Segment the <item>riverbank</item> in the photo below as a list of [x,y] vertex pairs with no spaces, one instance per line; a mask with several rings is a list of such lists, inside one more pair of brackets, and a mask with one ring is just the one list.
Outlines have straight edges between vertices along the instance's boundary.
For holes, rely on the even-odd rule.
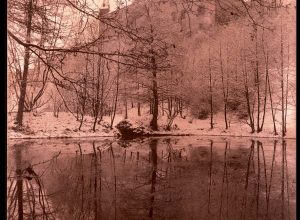
[[[43,112],[36,116],[31,113],[25,113],[24,118],[24,129],[20,131],[13,130],[14,124],[13,124],[15,115],[13,114],[8,115],[8,124],[7,135],[8,139],[29,139],[52,138],[84,138],[107,137],[119,137],[119,132],[114,126],[122,120],[123,120],[125,116],[117,114],[115,119],[113,129],[109,129],[110,117],[104,117],[102,122],[96,126],[95,133],[92,129],[93,125],[93,118],[89,116],[85,117],[83,124],[80,130],[78,128],[80,123],[76,120],[72,114],[63,112],[59,114],[58,118],[54,117],[51,112]],[[273,130],[273,124],[267,121],[266,121],[263,132],[251,134],[251,131],[248,125],[234,118],[234,115],[230,119],[230,127],[225,130],[222,114],[217,114],[214,118],[214,128],[210,130],[210,123],[209,119],[201,120],[188,117],[175,119],[171,131],[166,131],[163,129],[167,121],[167,117],[163,116],[160,116],[159,121],[159,131],[151,133],[151,136],[208,136],[241,137],[266,138],[281,138],[281,135],[274,135]],[[139,117],[135,116],[135,112],[129,110],[129,119],[135,123],[147,127],[151,119],[151,115],[145,114]],[[286,138],[296,138],[296,121],[293,123],[289,123]],[[278,133],[280,133],[280,128],[278,128]]]

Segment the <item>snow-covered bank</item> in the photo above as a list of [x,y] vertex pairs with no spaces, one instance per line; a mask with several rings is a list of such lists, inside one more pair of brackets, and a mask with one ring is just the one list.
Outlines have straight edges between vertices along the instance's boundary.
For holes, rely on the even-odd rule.
[[24,131],[16,131],[13,129],[14,125],[14,115],[8,115],[8,138],[54,138],[92,137],[112,137],[117,134],[115,129],[111,130],[107,128],[100,124],[101,125],[97,125],[95,133],[92,129],[93,123],[91,117],[87,116],[84,121],[82,127],[80,131],[78,130],[79,124],[71,113],[60,113],[58,118],[54,117],[52,112],[45,112],[35,116],[31,113],[24,113],[24,121],[23,123],[24,127]]
[[[25,113],[24,118],[24,125],[25,129],[22,131],[17,131],[13,130],[14,124],[13,125],[15,114],[8,115],[8,132],[7,134],[9,139],[57,138],[71,138],[114,137],[118,135],[118,130],[114,127],[113,129],[107,128],[107,124],[110,123],[110,117],[104,117],[102,123],[97,125],[95,133],[92,129],[93,123],[93,118],[89,116],[86,116],[80,132],[78,129],[79,123],[72,114],[63,112],[60,113],[58,118],[54,117],[52,112],[44,112],[34,117],[32,113]],[[202,136],[222,136],[245,137],[270,138],[280,138],[280,135],[274,135],[272,122],[268,120],[265,124],[263,132],[251,134],[251,131],[248,125],[236,119],[232,116],[230,120],[230,125],[229,129],[225,130],[223,115],[218,113],[214,118],[214,128],[210,130],[210,119],[203,120],[187,117],[184,119],[179,117],[175,119],[171,131],[166,131],[163,129],[167,122],[167,116],[160,116],[158,120],[159,124],[159,131],[155,132],[152,132],[152,135],[163,136],[197,135]],[[140,117],[136,115],[135,109],[131,109],[128,116],[130,120],[139,125],[144,125],[147,129],[151,116],[145,112]],[[288,123],[287,132],[286,138],[296,138],[296,121],[293,123]],[[114,126],[124,119],[123,115],[118,114],[115,119]],[[278,128],[278,133],[280,133],[280,128]]]

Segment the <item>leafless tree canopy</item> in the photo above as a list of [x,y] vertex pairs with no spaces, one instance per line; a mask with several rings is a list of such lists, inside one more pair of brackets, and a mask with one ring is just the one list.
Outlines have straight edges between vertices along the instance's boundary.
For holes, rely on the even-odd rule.
[[[150,125],[151,129],[158,130],[158,117],[166,114],[169,120],[165,128],[170,131],[174,118],[191,114],[199,118],[210,117],[211,130],[214,126],[214,115],[220,111],[224,116],[224,125],[227,130],[230,126],[231,115],[235,113],[242,122],[249,124],[252,132],[261,132],[264,127],[266,112],[271,112],[275,135],[280,131],[284,137],[287,130],[287,108],[295,103],[295,3],[278,1],[208,0],[199,1],[189,0],[150,0],[118,1],[114,2],[86,0],[8,0],[8,63],[9,111],[17,111],[16,122],[18,128],[23,124],[23,112],[31,112],[46,107],[52,106],[56,118],[60,110],[71,112],[78,121],[80,131],[85,115],[94,117],[93,131],[105,115],[110,115],[112,129],[116,112],[124,112],[126,119],[128,104],[137,103],[139,116],[141,105],[148,104],[152,118]],[[281,111],[280,119],[276,112]]]

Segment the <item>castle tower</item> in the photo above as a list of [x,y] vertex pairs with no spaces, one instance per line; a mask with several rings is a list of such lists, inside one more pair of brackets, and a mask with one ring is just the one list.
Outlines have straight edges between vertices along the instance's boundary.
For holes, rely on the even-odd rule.
[[109,0],[103,0],[101,5],[100,8],[100,15],[106,14],[110,12],[110,5]]

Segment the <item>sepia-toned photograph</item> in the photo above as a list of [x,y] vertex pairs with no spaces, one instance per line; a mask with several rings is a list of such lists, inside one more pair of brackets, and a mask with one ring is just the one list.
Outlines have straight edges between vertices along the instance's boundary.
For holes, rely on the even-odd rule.
[[260,220],[296,220],[296,0],[7,0],[7,90],[7,119],[6,208],[6,219],[11,220]]

